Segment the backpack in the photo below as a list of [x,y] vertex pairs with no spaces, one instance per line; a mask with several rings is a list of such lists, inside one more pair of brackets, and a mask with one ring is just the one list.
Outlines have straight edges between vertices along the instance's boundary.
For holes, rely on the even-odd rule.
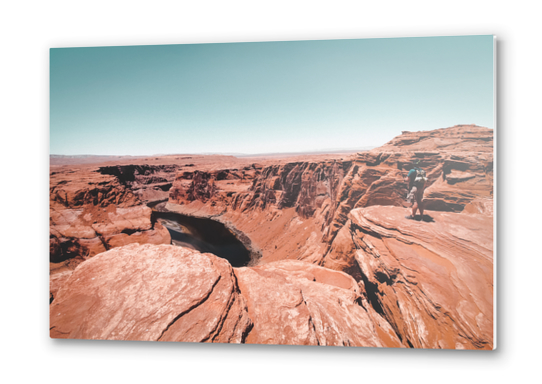
[[416,168],[413,169],[416,171],[416,175],[414,181],[414,185],[419,186],[423,186],[428,179],[427,180],[426,174],[424,170],[416,167]]

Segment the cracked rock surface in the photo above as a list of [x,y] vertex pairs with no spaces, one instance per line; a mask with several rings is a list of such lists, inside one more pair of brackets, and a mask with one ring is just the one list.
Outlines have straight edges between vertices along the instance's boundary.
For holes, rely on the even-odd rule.
[[396,207],[373,207],[351,210],[347,224],[341,229],[324,261],[324,266],[348,272],[365,285],[371,304],[392,326],[405,344],[417,348],[493,349],[493,217],[487,214],[471,213],[429,212],[432,222],[404,220],[404,211]]
[[50,308],[50,335],[54,338],[201,342],[205,341],[237,343],[242,342],[251,325],[244,299],[239,293],[232,268],[227,261],[209,254],[203,254],[189,249],[166,245],[140,245],[132,244],[105,252],[80,264],[59,290]]
[[137,245],[133,244],[105,252],[81,263],[63,283],[50,307],[50,335],[54,338],[203,342],[392,347],[403,346],[388,322],[373,310],[367,302],[362,289],[353,278],[341,272],[331,270],[300,261],[282,261],[259,267],[232,268],[226,260],[185,248],[163,245]]
[[247,339],[247,343],[271,344],[388,347],[402,347],[401,343],[389,324],[370,307],[361,295],[361,290],[353,278],[345,274],[300,261],[279,261],[262,266],[240,268],[235,270],[242,294],[247,298],[248,312],[255,325]]

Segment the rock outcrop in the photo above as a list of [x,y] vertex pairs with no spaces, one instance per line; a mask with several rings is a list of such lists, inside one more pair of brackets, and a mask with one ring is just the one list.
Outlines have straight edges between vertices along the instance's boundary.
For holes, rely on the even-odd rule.
[[55,172],[51,174],[50,203],[50,259],[54,264],[68,260],[75,263],[117,246],[133,243],[167,243],[171,241],[168,231],[158,223],[151,220],[151,209],[145,205],[133,194],[131,190],[119,182],[118,178],[93,172]]
[[457,125],[453,127],[437,129],[428,131],[420,131],[414,132],[404,131],[385,145],[378,148],[379,151],[384,152],[411,151],[410,152],[428,151],[433,152],[478,152],[493,153],[493,130],[487,128],[474,125]]
[[50,308],[50,333],[53,338],[244,343],[392,347],[403,346],[389,324],[368,305],[366,297],[354,279],[346,274],[298,261],[283,261],[260,267],[233,269],[224,259],[185,248],[162,245],[137,245],[133,244],[105,252],[79,265],[58,291],[57,295]]
[[373,308],[389,322],[404,344],[417,348],[488,349],[493,348],[493,272],[493,216],[475,213],[430,212],[425,221],[404,220],[404,211],[395,207],[374,207],[351,210],[348,221],[338,234],[323,262],[325,267],[347,272],[364,285]]
[[209,254],[202,254],[194,250],[168,245],[141,245],[132,244],[105,252],[80,264],[59,290],[50,308],[50,336],[55,338],[164,341],[217,342],[242,343],[252,325],[247,313],[245,300],[239,293],[233,270],[227,261]]
[[241,292],[247,301],[248,313],[254,324],[253,328],[246,339],[246,343],[269,344],[316,345],[343,346],[402,347],[403,345],[388,322],[375,312],[367,301],[365,293],[350,276],[300,261],[279,261],[256,267],[239,268],[235,270]]
[[142,201],[148,203],[154,203],[167,200],[169,195],[169,190],[175,177],[175,174],[179,167],[173,164],[159,165],[135,164],[126,165],[104,166],[99,168],[98,172],[102,174],[116,176],[120,183],[125,185]]
[[[50,189],[50,258],[53,263],[69,263],[72,267],[82,260],[114,247],[132,243],[170,243],[171,239],[167,230],[152,219],[150,206],[167,200],[172,183],[178,170],[193,169],[194,163],[212,169],[217,162],[224,165],[238,164],[238,160],[231,156],[196,156],[169,155],[157,157],[75,156],[51,156]],[[52,266],[56,270],[59,266]]]
[[[262,251],[261,266],[277,260],[298,259],[347,273],[365,287],[370,306],[391,325],[395,333],[405,345],[418,348],[447,348],[492,349],[493,342],[493,130],[474,126],[457,126],[428,132],[404,133],[384,146],[341,161],[299,162],[261,167],[254,166],[250,173],[224,169],[198,176],[189,173],[177,174],[166,208],[178,212],[209,217],[229,223],[247,235]],[[405,173],[415,165],[426,170],[428,177],[425,194],[425,208],[431,222],[405,221],[407,185],[404,181]]]

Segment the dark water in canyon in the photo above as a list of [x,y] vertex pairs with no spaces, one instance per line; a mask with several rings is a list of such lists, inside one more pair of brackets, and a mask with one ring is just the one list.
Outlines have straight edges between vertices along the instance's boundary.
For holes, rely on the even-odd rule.
[[251,260],[250,253],[240,240],[229,231],[224,224],[214,220],[203,218],[197,218],[180,214],[173,212],[162,212],[154,210],[153,213],[154,218],[162,223],[168,230],[171,236],[173,245],[183,246],[198,250],[203,253],[211,253],[228,260],[233,267],[240,267],[247,266]]

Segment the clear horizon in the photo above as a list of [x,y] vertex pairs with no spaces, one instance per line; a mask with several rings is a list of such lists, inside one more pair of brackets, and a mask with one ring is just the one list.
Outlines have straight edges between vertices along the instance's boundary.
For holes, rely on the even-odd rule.
[[418,131],[472,124],[494,129],[493,90],[493,36],[438,37],[275,42],[73,48],[51,48],[50,53],[50,155],[140,156],[174,154],[229,153],[250,154],[315,152],[381,146],[405,130]]
[[265,155],[286,154],[309,153],[332,153],[335,151],[339,152],[358,151],[370,150],[377,147],[373,146],[365,146],[367,147],[351,148],[339,148],[317,149],[309,151],[287,152],[277,152],[255,153],[227,152],[207,152],[191,153],[187,152],[177,153],[157,153],[137,155],[119,155],[115,154],[109,155],[97,155],[89,153],[83,153],[67,155],[63,154],[54,153],[50,153],[50,156],[70,156],[74,157],[79,156],[110,156],[114,157],[121,156],[131,156],[135,157],[148,156],[165,156],[188,155],[223,155],[242,156]]

